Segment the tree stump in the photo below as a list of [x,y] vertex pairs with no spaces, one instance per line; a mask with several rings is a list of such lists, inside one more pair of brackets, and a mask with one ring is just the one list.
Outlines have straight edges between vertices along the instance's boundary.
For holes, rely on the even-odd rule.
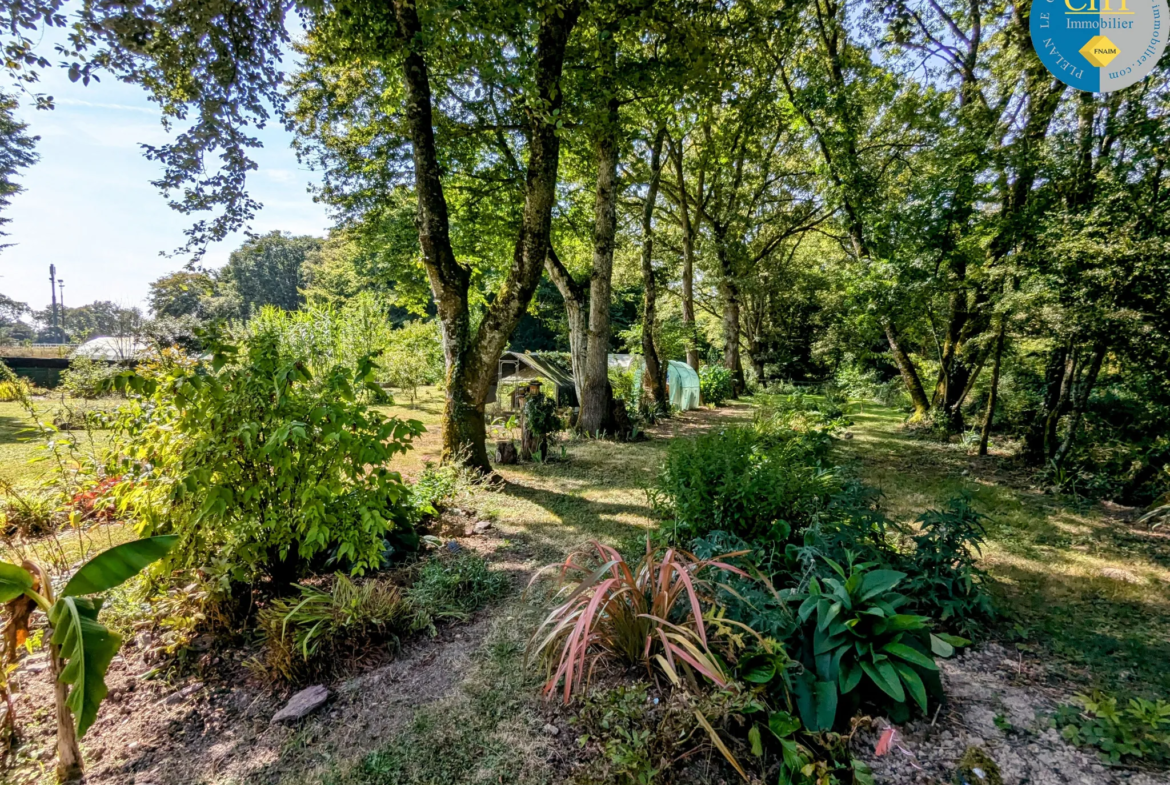
[[515,445],[511,440],[503,440],[496,443],[495,459],[495,463],[500,464],[514,464],[518,462],[518,457]]
[[547,434],[536,434],[529,426],[522,407],[520,416],[521,441],[519,457],[525,461],[532,460],[534,454],[540,453],[541,459],[547,458],[548,438]]

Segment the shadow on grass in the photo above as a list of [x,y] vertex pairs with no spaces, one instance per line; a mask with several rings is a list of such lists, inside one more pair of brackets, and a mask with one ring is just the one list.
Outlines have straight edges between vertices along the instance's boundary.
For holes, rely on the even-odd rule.
[[1025,648],[1037,649],[1051,657],[1044,664],[1084,690],[1092,684],[1158,698],[1170,693],[1170,674],[1164,666],[1170,659],[1170,620],[1166,618],[1165,597],[1158,598],[1153,591],[1148,598],[1118,596],[1117,581],[1106,577],[1093,578],[1056,573],[1037,565],[1000,565],[994,572],[1003,582],[996,591],[1015,617],[1015,635],[1023,639]]
[[28,442],[33,435],[32,424],[28,418],[8,415],[0,415],[0,444],[20,444]]
[[548,513],[552,520],[527,522],[524,529],[536,545],[549,552],[556,558],[563,554],[566,541],[594,539],[617,542],[643,536],[647,533],[647,527],[620,519],[625,516],[646,519],[650,511],[647,504],[613,501],[597,501],[542,488],[509,482],[500,489],[503,494],[539,507]]

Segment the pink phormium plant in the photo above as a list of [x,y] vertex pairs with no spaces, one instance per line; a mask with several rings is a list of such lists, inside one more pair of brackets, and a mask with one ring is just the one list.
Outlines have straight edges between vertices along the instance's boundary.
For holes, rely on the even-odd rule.
[[[632,566],[614,549],[593,540],[589,549],[572,553],[561,563],[550,565],[534,575],[533,582],[550,569],[559,571],[560,593],[568,596],[545,619],[529,643],[528,655],[543,658],[549,675],[543,692],[550,697],[561,683],[566,704],[598,662],[609,659],[631,664],[657,665],[674,684],[697,674],[722,687],[728,683],[718,659],[711,651],[702,606],[711,604],[712,591],[717,585],[699,573],[727,571],[748,577],[746,572],[717,559],[703,561],[684,551],[669,548],[659,560],[648,542],[645,556]],[[729,558],[742,554],[734,553],[718,558]]]

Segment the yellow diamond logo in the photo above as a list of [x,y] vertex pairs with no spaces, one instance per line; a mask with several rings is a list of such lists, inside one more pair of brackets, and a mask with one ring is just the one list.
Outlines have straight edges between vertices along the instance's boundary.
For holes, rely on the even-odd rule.
[[1089,40],[1079,51],[1092,65],[1099,68],[1107,66],[1120,52],[1119,48],[1109,40],[1106,36],[1098,35]]

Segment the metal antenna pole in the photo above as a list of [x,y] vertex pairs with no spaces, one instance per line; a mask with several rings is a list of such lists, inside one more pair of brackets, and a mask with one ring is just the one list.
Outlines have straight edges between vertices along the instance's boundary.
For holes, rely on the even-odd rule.
[[51,264],[50,266],[51,300],[52,304],[51,309],[51,319],[54,335],[59,338],[59,326],[57,304],[57,298],[56,275],[55,265]]
[[60,293],[60,326],[63,333],[64,333],[66,326],[66,309],[63,291],[64,285],[63,279],[58,279],[57,283]]

